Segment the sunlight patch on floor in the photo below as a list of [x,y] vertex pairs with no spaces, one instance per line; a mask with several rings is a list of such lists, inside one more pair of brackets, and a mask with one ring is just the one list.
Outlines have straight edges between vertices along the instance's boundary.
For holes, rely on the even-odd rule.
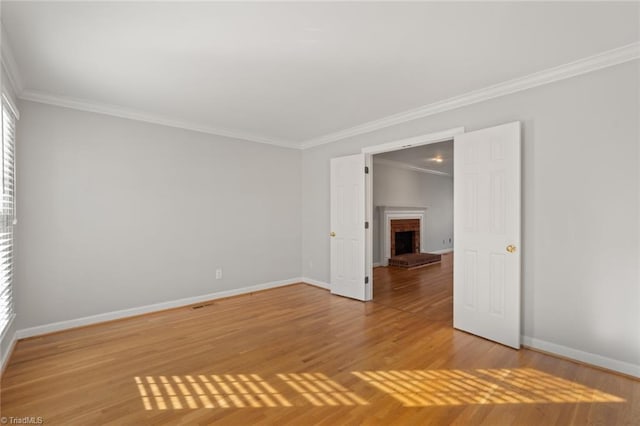
[[[395,370],[357,371],[352,374],[382,392],[396,399],[406,407],[506,404],[577,403],[615,403],[626,402],[622,398],[530,368],[514,369],[437,370]],[[281,373],[267,381],[257,374],[236,374],[136,376],[134,379],[145,410],[190,410],[204,408],[270,408],[308,405],[316,407],[359,406],[369,405],[368,401],[323,373]]]
[[295,374],[279,374],[276,376],[285,382],[314,406],[336,406],[343,405],[347,406],[368,405],[368,402],[358,396],[338,383],[328,378],[325,374],[319,373],[305,373]]
[[189,409],[208,408],[238,408],[289,407],[293,405],[257,374],[226,374],[222,375],[148,376],[134,378],[145,410]]
[[626,402],[622,398],[533,369],[519,369],[438,370],[396,370],[353,372],[354,375],[393,397],[407,407],[442,406],[450,405],[485,404],[575,403],[586,402]]

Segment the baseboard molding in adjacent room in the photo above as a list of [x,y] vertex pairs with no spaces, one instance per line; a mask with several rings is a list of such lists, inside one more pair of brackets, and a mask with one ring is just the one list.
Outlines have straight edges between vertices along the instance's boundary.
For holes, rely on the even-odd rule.
[[378,262],[374,262],[372,265],[373,268],[374,266],[374,268],[382,266],[382,264]]
[[453,252],[453,248],[446,248],[444,249],[432,251],[430,251],[427,253],[434,254],[444,254],[448,253]]
[[223,291],[202,295],[133,308],[100,314],[37,326],[16,331],[16,339],[22,339],[89,325],[135,316],[194,304],[207,301],[239,295],[251,293],[257,291],[270,289],[302,282],[303,278],[298,277],[285,280],[269,282],[241,288]]
[[307,284],[308,284],[325,289],[330,289],[330,284],[310,278],[304,277],[300,279],[302,280],[301,281]]
[[640,378],[640,365],[633,364],[591,353],[578,350],[527,336],[522,336],[522,341],[523,345],[532,349],[547,353],[594,366],[632,376],[636,378]]

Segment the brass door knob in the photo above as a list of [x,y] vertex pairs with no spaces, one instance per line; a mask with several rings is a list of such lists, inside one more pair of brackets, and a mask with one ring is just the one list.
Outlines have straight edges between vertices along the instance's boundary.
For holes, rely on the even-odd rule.
[[335,232],[331,232],[330,235],[331,237],[335,237],[336,235],[336,233]]
[[506,251],[510,253],[514,253],[516,251],[516,247],[513,245],[509,245],[506,247]]

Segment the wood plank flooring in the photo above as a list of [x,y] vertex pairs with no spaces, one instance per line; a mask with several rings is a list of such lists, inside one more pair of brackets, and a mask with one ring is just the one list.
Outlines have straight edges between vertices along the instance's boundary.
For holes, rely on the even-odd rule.
[[438,263],[411,270],[395,267],[382,267],[374,269],[374,303],[383,305],[410,313],[416,314],[433,321],[444,321],[446,326],[452,327],[453,305],[452,268],[451,264],[445,265]]
[[2,378],[0,407],[2,417],[42,416],[46,425],[254,424],[331,425],[344,424],[531,425],[640,424],[640,382],[528,350],[515,350],[451,329],[451,270],[434,265],[411,271],[392,268],[376,268],[374,278],[374,302],[363,303],[331,295],[327,291],[302,284],[216,301],[198,309],[187,307],[20,341]]

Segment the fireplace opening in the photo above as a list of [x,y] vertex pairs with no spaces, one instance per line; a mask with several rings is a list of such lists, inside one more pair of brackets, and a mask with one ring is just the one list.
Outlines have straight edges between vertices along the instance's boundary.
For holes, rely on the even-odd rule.
[[389,242],[390,248],[389,252],[391,258],[392,257],[404,254],[416,253],[420,253],[420,219],[393,219],[389,223],[390,227]]
[[400,231],[395,233],[395,255],[399,255],[409,253],[413,253],[414,251],[413,247],[415,231]]

